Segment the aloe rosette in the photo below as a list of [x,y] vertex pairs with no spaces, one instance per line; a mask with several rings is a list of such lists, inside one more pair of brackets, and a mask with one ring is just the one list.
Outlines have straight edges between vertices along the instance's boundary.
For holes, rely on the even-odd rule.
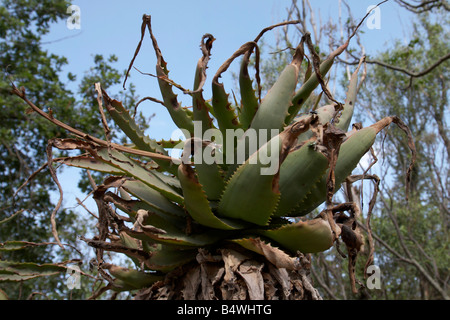
[[[52,139],[52,146],[61,149],[76,149],[85,151],[82,155],[53,160],[66,165],[107,173],[109,177],[93,191],[98,205],[101,232],[97,239],[84,239],[90,245],[100,250],[121,252],[129,256],[140,267],[140,271],[109,265],[104,266],[115,279],[115,290],[131,290],[147,287],[177,267],[196,259],[199,249],[220,248],[229,244],[236,245],[271,259],[270,250],[294,258],[298,252],[305,254],[326,251],[340,237],[342,225],[336,220],[330,198],[339,188],[373,144],[378,132],[392,122],[401,123],[396,117],[388,117],[368,127],[359,129],[350,128],[357,91],[359,65],[351,78],[345,103],[336,103],[317,108],[314,112],[304,112],[302,107],[309,96],[320,84],[320,80],[331,68],[335,59],[347,46],[348,42],[331,53],[303,84],[299,84],[299,76],[304,65],[304,43],[310,35],[305,35],[293,55],[292,62],[286,66],[273,86],[261,100],[249,72],[250,54],[259,54],[256,40],[246,43],[221,66],[212,80],[212,98],[204,99],[203,87],[206,82],[206,70],[215,38],[208,33],[201,40],[202,55],[197,64],[193,90],[185,90],[169,78],[168,68],[151,28],[150,16],[143,16],[142,37],[148,27],[157,59],[156,74],[164,104],[175,124],[189,136],[185,141],[157,141],[147,136],[139,127],[122,103],[109,97],[105,91],[99,91],[106,111],[131,141],[133,146],[123,146],[81,134],[74,129],[65,127],[78,137],[74,139]],[[220,78],[234,60],[242,55],[239,79],[241,102],[234,106]],[[221,140],[210,141],[194,135],[195,125],[201,123],[202,133],[212,129]],[[182,107],[175,90],[181,90],[192,96],[192,108]],[[252,132],[256,132],[256,150],[243,149]],[[182,160],[176,162],[170,156],[171,148],[183,148]],[[324,203],[327,208],[309,220],[304,217]],[[116,238],[108,240],[106,229],[110,226],[118,232]],[[213,162],[195,161],[196,155],[213,157]],[[243,133],[229,137],[229,131]]]

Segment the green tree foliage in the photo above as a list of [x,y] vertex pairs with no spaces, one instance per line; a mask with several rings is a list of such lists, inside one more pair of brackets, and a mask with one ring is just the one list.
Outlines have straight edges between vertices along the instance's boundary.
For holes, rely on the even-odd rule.
[[[48,229],[49,217],[53,207],[49,192],[56,188],[48,175],[39,175],[33,184],[22,190],[21,197],[13,198],[14,193],[27,178],[45,162],[45,150],[48,138],[57,134],[60,130],[51,126],[27,113],[26,108],[14,97],[9,94],[11,78],[18,86],[27,84],[28,95],[44,104],[60,116],[67,114],[74,100],[59,79],[58,73],[67,61],[63,58],[44,51],[40,44],[41,36],[48,32],[49,25],[64,16],[67,5],[67,1],[3,1],[0,7],[0,44],[2,75],[0,82],[1,91],[0,100],[2,125],[0,129],[0,183],[2,191],[0,195],[1,210],[0,218],[10,217],[16,210],[25,209],[23,213],[2,227],[0,242],[11,240],[25,240],[39,243],[45,239],[49,240],[51,235]],[[49,246],[2,255],[3,260],[32,261],[39,263],[51,261],[53,257]],[[31,293],[31,289],[20,292],[17,286],[11,286],[10,290],[5,289],[11,298],[17,298]],[[69,222],[73,217],[69,212],[65,212],[58,217]],[[48,13],[48,7],[53,9]]]
[[418,16],[418,20],[413,26],[413,38],[406,44],[398,42],[391,48],[380,55],[377,60],[404,70],[397,71],[383,65],[375,65],[368,74],[366,87],[360,103],[367,106],[375,118],[380,114],[395,114],[405,120],[413,133],[418,155],[411,185],[409,201],[404,198],[405,181],[403,177],[408,161],[408,151],[397,130],[390,130],[379,150],[380,161],[389,164],[389,169],[380,173],[382,178],[381,193],[378,204],[379,212],[374,218],[372,226],[378,237],[385,241],[386,247],[377,243],[377,258],[376,262],[385,273],[386,280],[381,295],[387,298],[416,299],[441,299],[448,296],[449,238],[449,158],[450,146],[448,138],[448,105],[449,61],[444,62],[429,72],[419,77],[411,77],[411,74],[423,72],[442,58],[443,54],[450,52],[450,41],[448,26],[450,21],[448,15],[425,12]]
[[[50,24],[67,17],[66,10],[70,3],[66,1],[17,1],[3,0],[0,5],[0,65],[3,73],[0,79],[0,118],[2,122],[0,129],[0,221],[11,216],[20,209],[24,211],[0,227],[0,243],[13,240],[28,241],[38,243],[55,241],[50,230],[50,217],[56,203],[51,193],[56,191],[56,186],[47,170],[36,175],[33,180],[14,197],[16,190],[37,170],[47,161],[46,149],[49,138],[61,136],[64,130],[50,124],[27,110],[26,106],[10,93],[12,81],[17,87],[25,86],[29,99],[45,107],[46,112],[52,112],[54,117],[84,131],[100,136],[104,135],[99,115],[94,83],[100,81],[104,89],[118,85],[123,74],[112,66],[118,60],[113,55],[107,59],[99,55],[94,56],[94,64],[80,81],[78,92],[71,92],[62,79],[62,69],[69,62],[64,58],[44,50],[41,42],[42,36],[49,32]],[[65,273],[60,276],[33,280],[21,283],[4,283],[0,285],[10,299],[20,298],[25,299],[33,292],[40,292],[49,298],[68,298]],[[60,251],[56,245],[45,245],[17,251],[0,252],[0,260],[24,262],[31,261],[39,264],[76,258],[81,259],[80,255],[69,247]],[[61,209],[56,218],[61,241],[80,249],[76,236],[87,232],[87,225],[79,211]],[[126,93],[118,92],[122,100],[132,105],[137,102],[134,89],[131,84]],[[88,187],[87,178],[79,180],[85,191]],[[75,294],[86,297],[86,292],[78,290]],[[75,82],[75,76],[68,74],[68,79]]]

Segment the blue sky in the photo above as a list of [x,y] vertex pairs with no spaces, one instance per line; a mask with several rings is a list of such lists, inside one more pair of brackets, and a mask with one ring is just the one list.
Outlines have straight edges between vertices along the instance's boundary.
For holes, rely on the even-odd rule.
[[[140,28],[143,14],[150,14],[152,18],[152,27],[170,71],[170,78],[186,88],[192,88],[194,71],[200,55],[199,44],[203,34],[210,33],[217,39],[214,43],[208,71],[208,80],[211,80],[218,67],[245,42],[253,40],[263,28],[282,21],[286,19],[286,8],[290,6],[292,0],[195,0],[189,1],[175,0],[157,1],[153,0],[109,1],[75,0],[72,4],[79,5],[81,12],[81,30],[68,30],[65,20],[51,26],[51,32],[42,40],[49,43],[43,47],[53,53],[67,57],[69,64],[64,68],[62,80],[68,72],[76,73],[78,81],[93,64],[93,56],[98,53],[107,57],[113,53],[119,59],[115,67],[120,70],[125,70],[128,66],[140,37]],[[409,33],[409,14],[391,0],[380,7],[380,29],[370,29],[364,24],[361,29],[364,33],[361,37],[367,53],[373,56],[381,50],[385,50],[396,39],[407,41]],[[152,119],[147,134],[156,138],[169,137],[175,128],[163,106],[146,102],[139,107],[148,116],[156,111],[156,117]],[[134,83],[140,97],[149,96],[160,98],[159,89],[155,79],[140,74],[133,69],[129,81]],[[339,8],[339,0],[311,0],[316,17],[320,14],[323,24],[331,18],[337,23]],[[135,60],[135,66],[144,72],[154,73],[156,58],[147,32],[139,57]],[[74,197],[84,198],[76,189],[76,179],[72,178],[78,171],[66,169],[61,177],[61,181],[65,190],[65,206],[70,207],[75,205]],[[370,0],[348,0],[354,19],[358,22],[366,13],[366,8],[379,2]],[[266,43],[273,43],[277,31],[270,31],[263,36]],[[223,77],[226,89],[233,89],[229,70]],[[342,11],[344,22],[347,16],[347,10],[343,6]],[[95,207],[94,203],[87,202],[89,207]],[[205,89],[208,90],[210,82],[206,82]],[[237,68],[236,63],[230,69]]]
[[[81,12],[81,30],[68,30],[65,20],[52,26],[51,31],[43,40],[50,43],[44,46],[50,51],[68,58],[69,63],[63,71],[76,74],[79,81],[84,73],[93,63],[93,56],[100,53],[106,57],[114,53],[119,59],[115,67],[120,70],[127,68],[140,37],[141,18],[144,13],[152,15],[152,27],[170,71],[170,78],[186,88],[191,88],[197,60],[200,56],[199,43],[203,34],[210,33],[217,39],[214,43],[207,77],[210,81],[218,67],[243,43],[253,40],[263,28],[282,21],[286,19],[286,8],[291,5],[291,0],[201,0],[185,1],[177,0],[165,1],[145,0],[121,1],[99,1],[75,0],[72,4],[79,5]],[[392,0],[380,6],[381,18],[380,29],[369,29],[364,24],[361,29],[365,32],[362,38],[368,54],[375,54],[379,48],[383,49],[395,39],[405,38],[404,25],[408,24],[407,15]],[[158,113],[152,120],[153,129],[149,134],[153,137],[161,138],[174,128],[166,112],[161,106],[146,102],[140,106],[147,114]],[[161,97],[155,79],[140,74],[133,69],[129,81],[136,85],[138,94],[142,97],[146,96]],[[139,57],[135,60],[135,66],[144,72],[154,73],[156,60],[147,32]],[[312,1],[317,20],[319,13],[324,23],[332,17],[335,22],[338,17],[339,0]],[[349,0],[353,16],[358,22],[365,14],[368,6],[377,3],[372,0]],[[231,72],[236,63],[223,76],[225,87],[229,90],[233,85],[230,78]],[[270,43],[274,41],[277,31],[270,31],[264,35],[264,41]],[[344,21],[348,13],[344,6],[342,10]],[[189,98],[180,92],[180,98],[184,101]],[[209,91],[209,81],[204,88]]]

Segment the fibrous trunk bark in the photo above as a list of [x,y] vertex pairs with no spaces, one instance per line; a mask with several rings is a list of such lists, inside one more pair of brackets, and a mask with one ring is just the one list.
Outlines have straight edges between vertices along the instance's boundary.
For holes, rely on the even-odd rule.
[[321,300],[322,298],[319,293],[314,287],[310,274],[310,256],[299,254],[297,268],[291,270],[277,267],[263,256],[248,251],[236,250],[236,248],[220,249],[213,253],[200,249],[195,261],[184,265],[174,270],[166,276],[165,280],[155,283],[152,287],[141,290],[135,296],[135,300]]

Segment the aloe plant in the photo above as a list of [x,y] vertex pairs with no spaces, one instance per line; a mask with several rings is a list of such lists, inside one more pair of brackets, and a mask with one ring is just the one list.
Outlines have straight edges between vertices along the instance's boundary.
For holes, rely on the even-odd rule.
[[[81,238],[96,249],[98,266],[108,283],[106,289],[134,292],[137,299],[320,299],[320,295],[312,285],[309,273],[311,254],[324,251],[343,240],[349,252],[357,253],[363,241],[357,221],[355,205],[351,202],[336,206],[332,201],[333,195],[352,173],[360,160],[374,143],[377,133],[393,122],[406,131],[407,127],[395,116],[385,118],[366,128],[350,127],[357,91],[359,65],[351,79],[345,103],[336,102],[307,113],[301,108],[309,95],[320,85],[326,91],[322,77],[331,67],[335,59],[348,45],[348,41],[329,55],[321,64],[315,63],[315,71],[303,85],[298,83],[305,53],[303,48],[311,42],[307,33],[293,53],[292,61],[283,71],[274,85],[262,99],[258,94],[259,80],[254,83],[248,69],[251,54],[256,54],[259,61],[257,41],[266,30],[254,40],[243,45],[220,67],[212,80],[212,98],[203,97],[207,66],[215,39],[210,33],[202,37],[201,46],[202,55],[198,62],[192,90],[186,90],[169,78],[168,68],[151,28],[150,16],[143,15],[142,38],[136,51],[137,56],[147,26],[156,55],[156,75],[164,105],[175,123],[187,136],[185,141],[155,141],[140,130],[130,113],[133,106],[126,107],[119,101],[113,99],[96,83],[102,119],[105,110],[132,142],[132,146],[118,144],[89,135],[58,121],[57,116],[48,114],[28,100],[24,89],[13,88],[13,92],[20,97],[39,115],[68,130],[76,138],[52,139],[48,146],[66,150],[82,150],[84,154],[52,160],[50,151],[48,166],[54,174],[52,162],[109,174],[102,184],[94,187],[93,195],[98,207],[98,235],[93,239]],[[243,55],[239,78],[241,102],[234,106],[220,78],[234,60]],[[135,264],[134,270],[104,262],[103,251],[121,252],[131,258]],[[183,107],[177,98],[176,89],[192,96],[192,109]],[[173,159],[169,151],[176,148],[184,150],[181,159]],[[323,204],[325,209],[313,217],[307,215]],[[409,145],[414,152],[412,139]]]

